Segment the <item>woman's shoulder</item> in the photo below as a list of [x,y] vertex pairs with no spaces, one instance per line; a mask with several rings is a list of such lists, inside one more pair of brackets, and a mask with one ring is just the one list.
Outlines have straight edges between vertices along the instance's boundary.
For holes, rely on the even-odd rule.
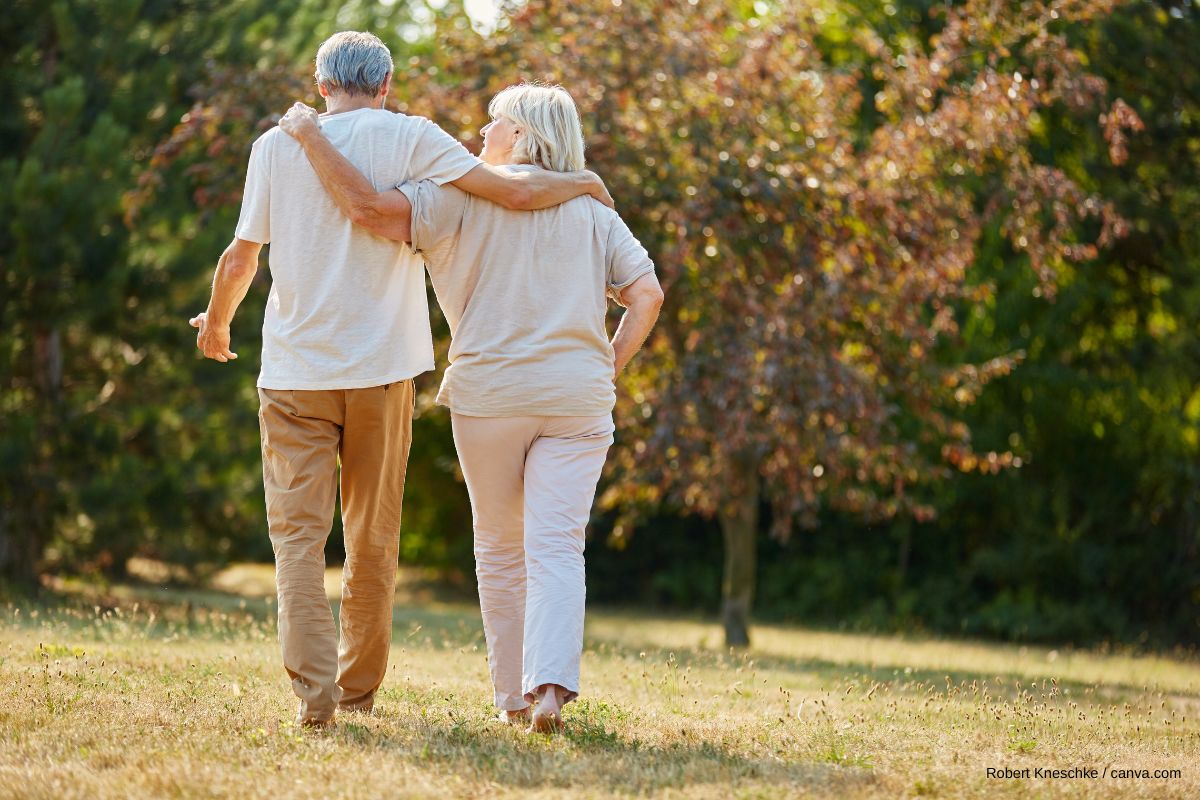
[[607,236],[616,233],[629,231],[629,227],[617,211],[590,196],[583,197],[589,202],[589,207],[595,221],[596,227]]

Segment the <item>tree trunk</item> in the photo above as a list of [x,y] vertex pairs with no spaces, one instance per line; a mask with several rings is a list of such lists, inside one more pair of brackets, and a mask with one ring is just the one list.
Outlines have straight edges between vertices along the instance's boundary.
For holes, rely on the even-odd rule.
[[37,589],[38,569],[43,556],[43,549],[53,535],[56,502],[54,477],[59,455],[59,424],[61,415],[64,362],[61,335],[57,328],[42,328],[33,332],[32,365],[36,425],[39,446],[35,455],[26,466],[24,480],[18,479],[17,490],[23,494],[22,501],[13,509],[0,510],[0,578],[25,589]]
[[57,407],[60,399],[63,376],[63,357],[60,332],[55,328],[36,331],[34,338],[34,355],[37,386],[44,400],[48,400],[51,405]]
[[16,523],[15,515],[11,514],[5,509],[0,509],[0,584],[5,584],[26,593],[35,593],[38,588],[36,563],[41,557],[41,539],[31,535]]
[[745,466],[742,491],[718,513],[724,541],[724,572],[722,588],[722,617],[727,647],[749,647],[749,619],[754,597],[756,580],[756,549],[759,515],[759,484],[757,464]]
[[898,545],[896,590],[898,594],[906,581],[910,560],[912,540],[912,525],[911,520],[898,520],[897,526],[900,532],[900,540]]

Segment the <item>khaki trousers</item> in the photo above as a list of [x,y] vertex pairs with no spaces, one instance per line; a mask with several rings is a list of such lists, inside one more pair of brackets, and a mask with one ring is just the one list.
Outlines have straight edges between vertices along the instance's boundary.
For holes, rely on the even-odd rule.
[[614,425],[610,415],[595,417],[474,417],[452,414],[454,440],[471,499],[479,596],[496,706],[516,711],[533,703],[537,686],[554,683],[567,689],[566,702],[577,697],[584,629],[585,585],[585,529],[608,449],[613,442]]
[[[321,722],[331,719],[336,710],[369,710],[386,671],[390,644],[402,501],[410,445],[414,392],[412,380],[372,388],[312,391],[259,389],[263,468],[268,526],[275,555],[278,596],[278,628],[284,665],[300,703],[298,722]],[[342,514],[346,555],[340,610],[340,645],[324,587],[324,548],[331,530],[339,479],[339,461]]]

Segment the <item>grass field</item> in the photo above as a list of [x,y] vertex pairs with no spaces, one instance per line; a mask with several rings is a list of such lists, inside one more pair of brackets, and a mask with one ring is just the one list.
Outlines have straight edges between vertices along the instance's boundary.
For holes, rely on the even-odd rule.
[[[211,797],[583,797],[636,796],[692,798],[902,797],[1200,797],[1200,660],[824,632],[760,625],[749,653],[722,651],[718,627],[705,621],[590,611],[581,699],[567,708],[565,735],[536,737],[492,722],[486,663],[477,609],[467,604],[439,603],[401,592],[389,674],[372,717],[343,717],[333,732],[308,733],[293,726],[294,700],[278,659],[267,570],[244,568],[216,582],[230,591],[184,592],[128,587],[99,594],[71,588],[61,608],[8,605],[0,631],[0,798]],[[1100,777],[1035,777],[1037,769],[1096,768]],[[1179,771],[1166,777],[1117,777],[1116,770]],[[989,778],[988,769],[1030,770],[1030,778]]]

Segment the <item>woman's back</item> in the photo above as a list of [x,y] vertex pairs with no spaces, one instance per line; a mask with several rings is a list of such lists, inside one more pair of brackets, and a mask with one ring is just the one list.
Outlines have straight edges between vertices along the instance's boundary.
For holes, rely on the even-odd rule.
[[[509,210],[450,187],[425,181],[402,186],[412,205],[412,244],[426,258],[436,295],[452,329],[451,362],[437,400],[457,413],[473,416],[593,416],[609,413],[614,406],[613,353],[604,324],[608,291],[621,288],[654,270],[651,259],[616,213],[586,196],[551,208],[533,212]],[[506,167],[511,170],[539,169],[523,165]]]

